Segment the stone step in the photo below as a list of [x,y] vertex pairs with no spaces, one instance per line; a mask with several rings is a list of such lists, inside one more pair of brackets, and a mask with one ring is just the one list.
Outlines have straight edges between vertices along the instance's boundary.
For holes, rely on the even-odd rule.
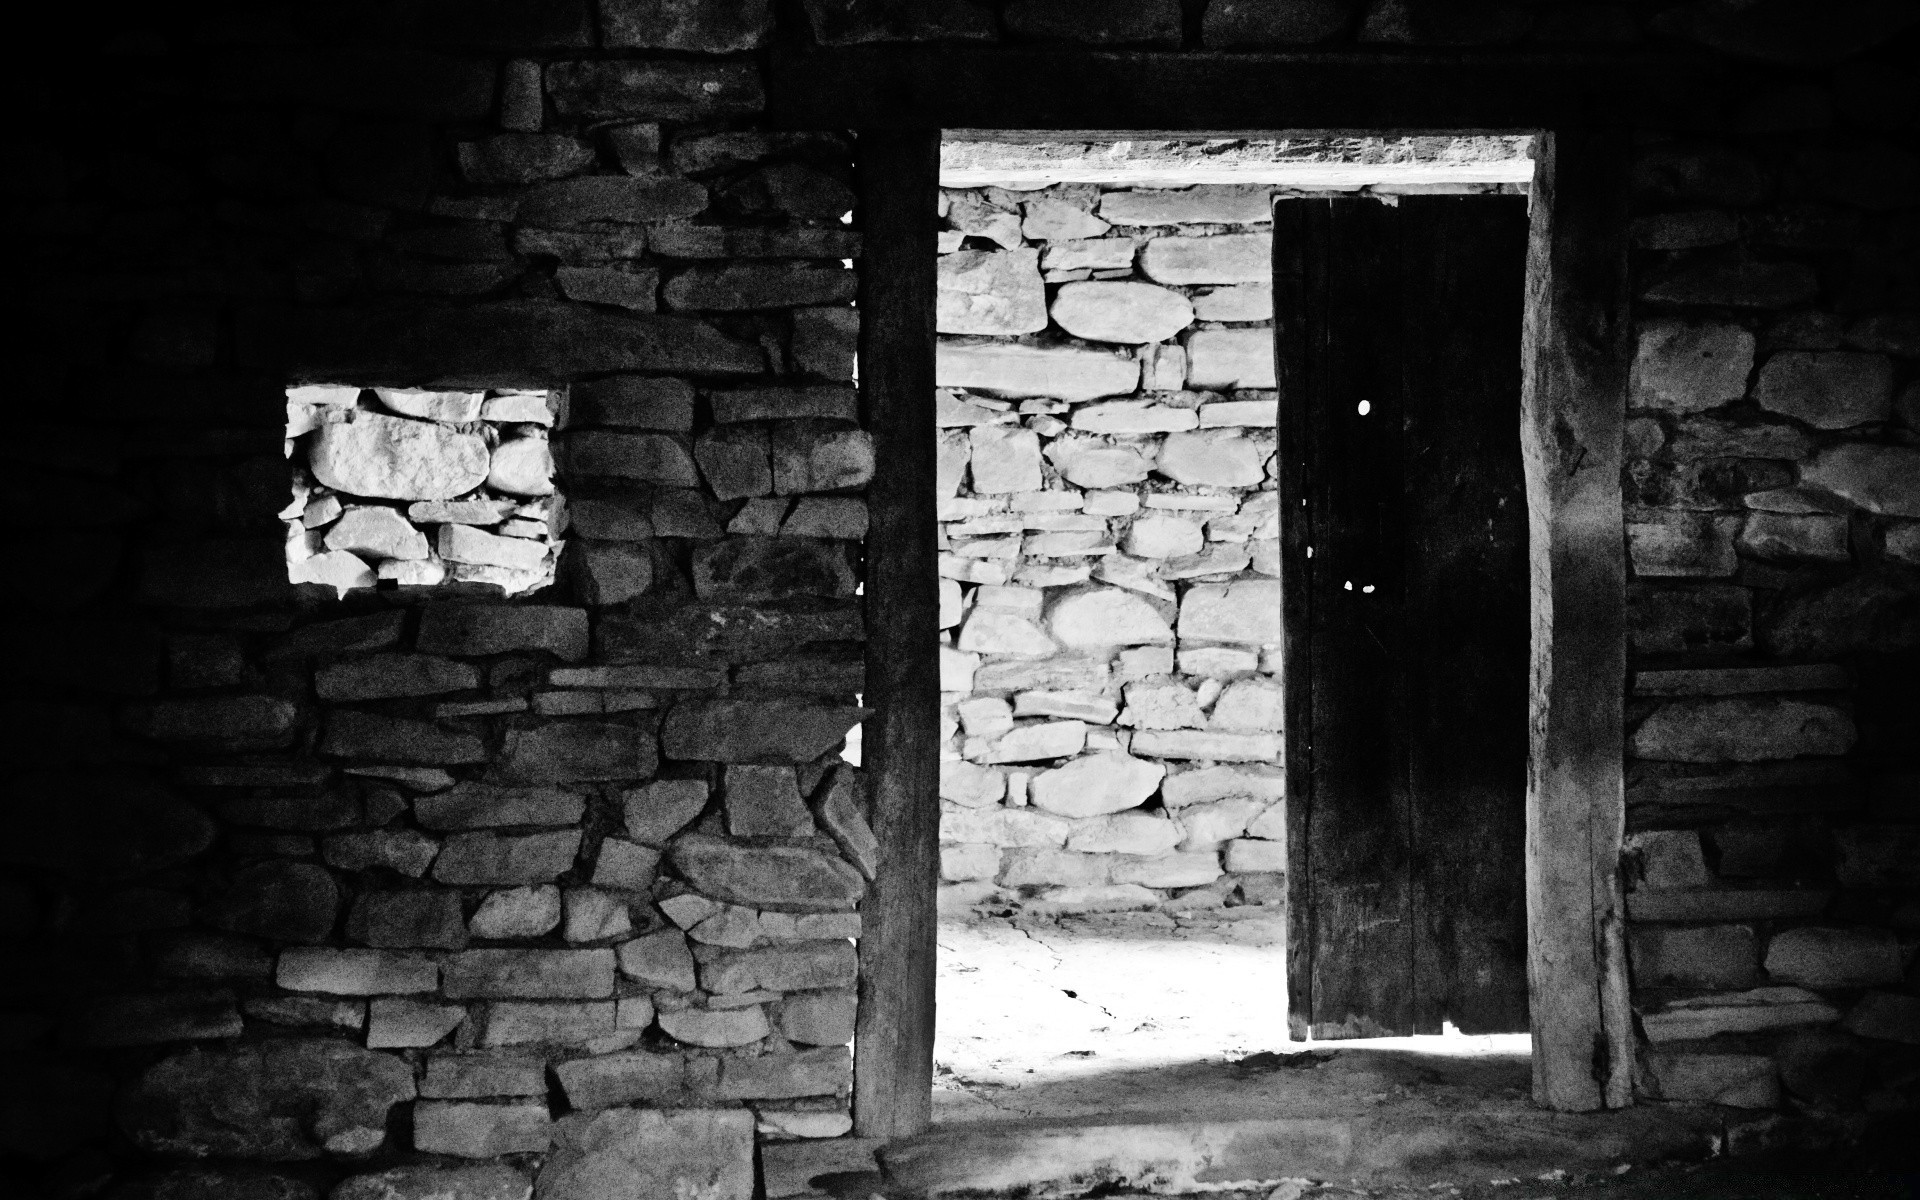
[[886,1144],[879,1151],[887,1192],[928,1198],[962,1195],[1078,1196],[1100,1186],[1174,1192],[1298,1179],[1357,1181],[1368,1184],[1532,1178],[1550,1172],[1612,1171],[1623,1163],[1643,1163],[1703,1153],[1723,1131],[1725,1110],[1707,1106],[1666,1105],[1592,1114],[1550,1113],[1508,1101],[1447,1110],[1424,1104],[1354,1115],[1112,1121],[1046,1120],[947,1129]]

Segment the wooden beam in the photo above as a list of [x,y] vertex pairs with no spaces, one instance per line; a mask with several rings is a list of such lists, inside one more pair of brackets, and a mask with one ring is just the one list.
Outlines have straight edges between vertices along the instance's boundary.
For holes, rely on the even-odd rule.
[[1531,734],[1527,805],[1527,889],[1534,1098],[1549,1109],[1582,1111],[1630,1105],[1632,1042],[1618,866],[1624,826],[1623,730],[1625,578],[1620,470],[1630,343],[1627,261],[1628,148],[1625,133],[1558,130],[1540,138],[1532,203],[1525,328],[1522,442],[1528,493],[1532,623]]
[[1698,55],[1515,51],[1318,52],[1254,53],[1106,51],[1064,47],[946,45],[794,46],[775,48],[770,60],[768,117],[773,127],[792,129],[892,129],[1252,131],[1271,130],[1462,132],[1600,126],[1621,119],[1622,111],[1685,112],[1726,70]]
[[863,907],[854,1096],[855,1131],[866,1138],[920,1134],[930,1124],[938,871],[939,672],[934,657],[939,640],[937,579],[934,412],[936,223],[939,136],[937,130],[862,131],[858,134],[859,214],[865,249],[859,272],[859,387],[863,422],[872,436],[878,469],[868,491],[870,522],[865,546],[866,702],[875,711],[862,732],[873,830],[879,842],[877,874]]

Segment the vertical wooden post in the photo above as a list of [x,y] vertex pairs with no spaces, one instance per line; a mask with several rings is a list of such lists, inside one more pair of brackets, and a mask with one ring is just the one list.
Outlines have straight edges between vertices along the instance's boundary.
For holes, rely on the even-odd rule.
[[1558,131],[1539,138],[1532,208],[1523,353],[1524,378],[1522,440],[1528,496],[1532,626],[1531,715],[1526,854],[1534,1099],[1547,1108],[1584,1111],[1630,1104],[1632,1042],[1618,866],[1624,823],[1623,732],[1625,567],[1620,472],[1630,341],[1627,262],[1627,144],[1618,131]]
[[938,856],[939,699],[934,406],[936,226],[939,131],[864,131],[858,135],[859,213],[864,245],[860,268],[859,388],[863,423],[872,436],[878,469],[868,491],[870,522],[865,546],[866,704],[876,711],[863,730],[863,756],[878,854],[877,874],[863,907],[854,1091],[855,1132],[866,1137],[905,1137],[924,1131],[931,1119]]

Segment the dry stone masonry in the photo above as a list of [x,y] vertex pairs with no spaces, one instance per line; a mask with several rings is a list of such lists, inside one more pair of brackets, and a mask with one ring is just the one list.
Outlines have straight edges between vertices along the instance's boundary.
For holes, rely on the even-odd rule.
[[947,747],[942,767],[942,905],[950,915],[1016,909],[1026,914],[1154,913],[1161,929],[1256,905],[1279,905],[1284,898],[1278,566],[1270,188],[1238,186],[1159,189],[1062,185],[1022,191],[993,187],[944,191],[938,298],[942,648]]
[[[1689,140],[1646,144],[1636,164],[1638,316],[1624,479],[1631,583],[1627,894],[1635,1009],[1643,1040],[1637,1078],[1645,1096],[1756,1108],[1892,1109],[1913,1104],[1920,1038],[1915,949],[1920,939],[1920,748],[1913,717],[1920,622],[1920,292],[1868,261],[1888,210],[1912,204],[1885,181],[1915,176],[1913,153],[1882,142],[1849,166],[1763,140]],[[1782,95],[1763,128],[1781,131],[1801,102]],[[1851,269],[1828,272],[1833,255],[1854,255]]]
[[[840,742],[861,718],[864,485],[875,466],[852,388],[861,233],[846,133],[773,130],[765,64],[775,43],[1263,51],[1362,62],[1572,52],[1602,61],[1693,56],[1718,92],[1681,107],[1620,97],[1637,146],[1633,317],[1640,337],[1625,479],[1632,561],[1628,910],[1643,1093],[1910,1122],[1920,1064],[1917,692],[1920,646],[1920,270],[1912,6],[1825,3],[1580,5],[1364,0],[951,4],[728,0],[400,0],[294,7],[190,3],[45,7],[12,64],[16,119],[4,197],[16,255],[6,301],[21,412],[7,441],[7,516],[35,568],[7,578],[5,767],[12,802],[0,851],[0,1193],[38,1200],[598,1200],[601,1196],[816,1197],[823,1142],[844,1131],[860,910],[875,848]],[[1033,903],[1215,904],[1276,882],[1269,685],[1271,556],[1264,232],[1254,194],[1111,187],[947,196],[941,406],[948,613],[949,885]],[[510,596],[471,536],[560,547],[552,580]],[[288,520],[305,550],[356,557],[330,586],[289,583]],[[288,386],[326,388],[292,434],[307,493],[289,515]],[[540,429],[566,513],[537,493]],[[323,432],[340,476],[310,471]]]
[[336,596],[386,580],[399,587],[429,587],[447,582],[496,585],[505,596],[527,592],[553,583],[567,519],[563,498],[556,492],[549,433],[564,413],[564,392],[517,390],[477,392],[314,384],[287,389],[287,455],[295,461],[292,503],[280,514],[286,523],[288,572],[291,582],[331,586]]

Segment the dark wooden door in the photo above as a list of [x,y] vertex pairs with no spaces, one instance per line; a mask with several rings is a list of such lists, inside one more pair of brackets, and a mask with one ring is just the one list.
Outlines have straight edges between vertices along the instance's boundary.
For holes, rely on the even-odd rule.
[[1527,519],[1520,452],[1521,329],[1528,222],[1524,197],[1421,195],[1391,205],[1369,200],[1279,200],[1275,220],[1276,349],[1282,390],[1280,444],[1290,878],[1290,1012],[1295,1035],[1327,1038],[1439,1032],[1445,1020],[1467,1033],[1527,1030],[1524,858],[1528,693]]

